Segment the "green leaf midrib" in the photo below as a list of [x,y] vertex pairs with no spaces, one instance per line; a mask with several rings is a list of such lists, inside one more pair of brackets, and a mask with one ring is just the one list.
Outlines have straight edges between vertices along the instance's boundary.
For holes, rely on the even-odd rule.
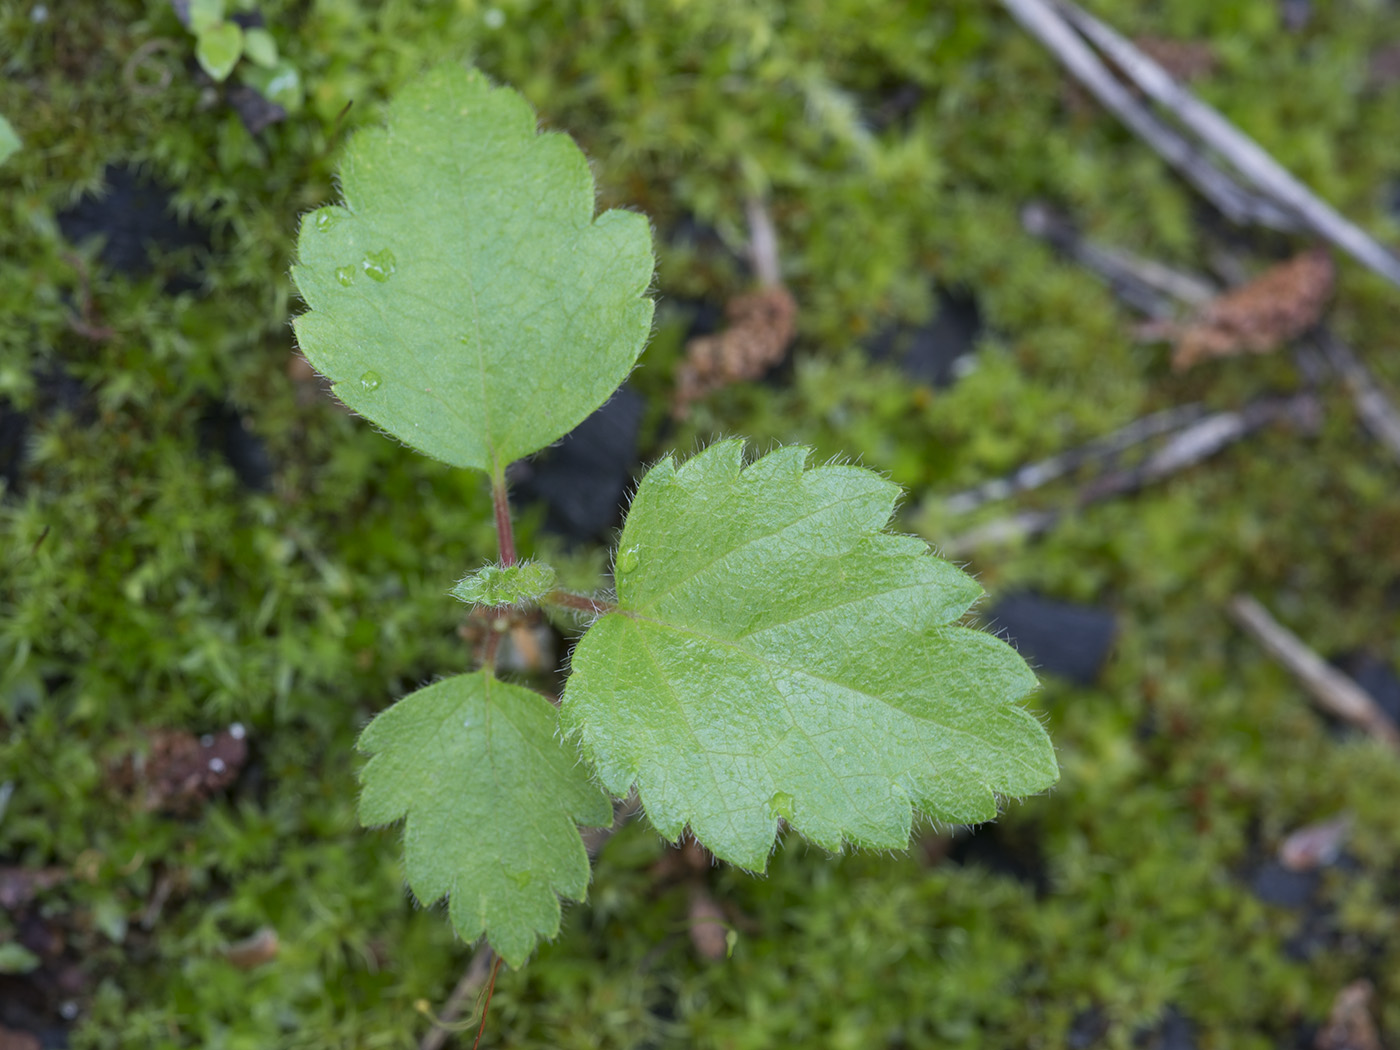
[[[911,712],[849,683],[815,674],[805,668],[788,666],[775,659],[761,655],[732,641],[714,636],[694,628],[684,627],[665,621],[618,611],[638,623],[645,623],[711,643],[738,653],[760,665],[777,669],[824,683],[869,699],[874,703],[898,712],[917,722],[946,731],[960,739],[972,740],[984,746],[991,746],[1000,753],[1013,754],[1007,749],[995,746],[995,741],[980,737],[967,730],[948,725],[931,717]],[[669,678],[663,673],[644,632],[638,631],[639,639],[653,665],[657,667],[658,677],[674,695]],[[952,759],[959,767],[973,772],[977,782],[987,790],[995,793],[996,789],[986,782],[954,754]],[[1016,761],[1027,773],[1034,773],[1035,769],[1017,753]]]
[[[869,498],[869,493],[860,493],[842,499],[826,503],[810,512],[790,521],[773,531],[748,538],[717,555],[703,565],[676,579],[664,590],[648,598],[646,604],[634,607],[627,606],[625,601],[620,603],[620,611],[631,609],[639,613],[652,608],[655,604],[672,595],[679,588],[707,572],[725,560],[760,542],[778,537],[792,528],[832,508]],[[625,547],[627,539],[625,531],[620,546]]]

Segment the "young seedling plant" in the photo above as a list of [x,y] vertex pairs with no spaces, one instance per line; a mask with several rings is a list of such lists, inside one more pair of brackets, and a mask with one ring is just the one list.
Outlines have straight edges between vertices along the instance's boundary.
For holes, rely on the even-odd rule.
[[651,330],[653,255],[648,219],[625,209],[597,214],[589,163],[567,135],[537,132],[535,114],[520,96],[463,67],[431,70],[394,100],[386,126],[357,133],[339,169],[344,201],[304,217],[293,276],[309,310],[294,321],[300,348],[347,406],[420,452],[491,479],[500,559],[464,578],[451,593],[497,616],[536,606],[584,611],[591,619],[574,651],[559,705],[497,675],[489,645],[481,668],[421,687],[377,716],[363,732],[361,820],[368,827],[404,820],[407,884],[423,903],[446,897],[451,923],[468,942],[484,936],[500,957],[517,968],[560,924],[560,897],[584,900],[591,870],[579,828],[610,825],[613,799],[635,792],[651,824],[671,841],[688,832],[720,859],[762,873],[783,827],[823,847],[907,848],[915,813],[951,825],[993,820],[1001,799],[1042,792],[1058,777],[1052,746],[1039,721],[1021,705],[1036,679],[1008,644],[958,623],[982,591],[918,539],[886,531],[900,490],[875,472],[851,465],[811,465],[808,449],[786,446],[747,462],[741,440],[720,440],[684,461],[665,457],[639,481],[612,561],[615,593],[584,595],[558,588],[552,567],[516,556],[505,467],[557,441],[606,401],[633,368]]

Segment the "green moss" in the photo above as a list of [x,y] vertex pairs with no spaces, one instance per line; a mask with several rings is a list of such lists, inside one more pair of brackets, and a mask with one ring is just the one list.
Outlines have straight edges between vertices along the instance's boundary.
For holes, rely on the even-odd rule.
[[[1130,318],[1092,278],[1020,233],[1019,207],[1036,197],[1069,211],[1096,237],[1196,268],[1220,237],[1179,182],[1114,122],[1072,98],[1054,61],[991,4],[870,7],[852,0],[784,5],[274,2],[259,5],[280,53],[301,71],[306,108],[255,139],[192,69],[193,41],[165,2],[127,0],[33,22],[28,4],[0,6],[0,108],[25,143],[0,169],[0,396],[34,411],[23,489],[0,496],[0,782],[15,785],[0,822],[0,863],[62,866],[76,874],[42,900],[93,978],[74,1041],[81,1046],[412,1047],[425,1029],[416,1002],[442,1003],[469,958],[440,918],[405,902],[393,835],[355,830],[353,736],[390,697],[468,661],[450,583],[494,551],[487,492],[474,481],[401,450],[290,380],[291,240],[298,215],[331,197],[335,146],[420,68],[466,58],[524,91],[549,126],[570,130],[593,158],[603,204],[645,208],[659,226],[659,337],[633,380],[651,399],[646,457],[729,433],[858,458],[909,488],[905,521],[940,543],[973,523],[943,517],[938,498],[1166,406],[1199,399],[1221,409],[1300,384],[1287,356],[1222,361],[1170,376],[1163,347],[1133,344]],[[1385,1030],[1400,1031],[1397,763],[1373,743],[1329,734],[1300,691],[1220,611],[1231,593],[1253,591],[1324,654],[1361,648],[1399,663],[1389,582],[1400,568],[1393,465],[1359,431],[1347,398],[1329,389],[1317,433],[1271,428],[1151,491],[1080,510],[1039,543],[977,553],[971,566],[994,593],[1022,587],[1114,606],[1121,618],[1115,653],[1096,689],[1049,682],[1041,697],[1065,773],[1058,790],[1008,812],[995,834],[1038,845],[1044,892],[981,868],[786,850],[763,881],[714,872],[710,888],[742,919],[732,960],[699,964],[687,941],[687,888],[654,885],[655,837],[630,827],[606,847],[588,905],[569,912],[565,935],[520,973],[501,976],[488,1037],[511,1046],[1060,1045],[1091,1008],[1108,1024],[1102,1046],[1127,1047],[1170,1006],[1193,1020],[1201,1046],[1275,1046],[1324,1017],[1335,990],[1359,975],[1377,980]],[[1364,82],[1371,47],[1400,28],[1384,5],[1318,5],[1302,32],[1286,31],[1271,0],[1143,6],[1115,0],[1094,9],[1126,32],[1210,40],[1220,66],[1194,86],[1336,204],[1383,238],[1400,234],[1386,198],[1400,163],[1400,87]],[[721,390],[674,427],[665,408],[685,338],[683,300],[723,298],[745,287],[743,199],[767,194],[802,317],[789,377]],[[179,209],[209,228],[212,244],[136,280],[104,269],[93,246],[66,245],[54,218],[114,163],[133,165],[174,187]],[[236,719],[248,725],[258,774],[188,820],[145,813],[110,786],[110,765],[157,725],[209,731]],[[1303,918],[1253,899],[1246,876],[1293,827],[1344,810],[1356,818],[1349,865],[1329,872],[1318,892],[1338,933],[1301,961],[1283,950]],[[930,317],[937,285],[975,293],[987,323],[972,370],[948,391],[918,387],[862,351],[874,331]],[[1395,391],[1395,291],[1344,260],[1331,321]],[[233,403],[278,467],[270,492],[248,492],[197,436],[206,410]],[[277,929],[282,951],[263,969],[237,971],[222,950],[265,924]],[[527,526],[519,542],[586,586],[604,564],[595,552],[539,551]],[[86,391],[73,410],[55,412],[47,376],[58,362]],[[1018,501],[1015,508],[1060,506],[1072,497],[1069,481]],[[198,289],[167,296],[163,282],[194,260]],[[719,237],[675,236],[696,222]]]

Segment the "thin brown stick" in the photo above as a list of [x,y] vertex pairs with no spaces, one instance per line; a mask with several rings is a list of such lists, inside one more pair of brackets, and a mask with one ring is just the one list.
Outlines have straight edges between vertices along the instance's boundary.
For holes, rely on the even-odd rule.
[[503,960],[498,956],[493,964],[487,988],[485,1001],[482,1010],[480,1026],[473,1044],[472,1050],[478,1050],[486,1025],[489,1014],[489,1008],[499,970]]
[[468,1004],[474,1000],[490,974],[495,957],[494,953],[488,945],[483,944],[473,956],[462,976],[445,1002],[433,1026],[420,1041],[419,1050],[440,1050],[453,1033],[457,1021]]
[[1340,719],[1362,729],[1395,751],[1400,752],[1400,730],[1381,709],[1370,695],[1349,677],[1325,661],[1291,632],[1278,623],[1258,601],[1247,595],[1237,595],[1227,606],[1233,618],[1280,663],[1304,685],[1321,708]]

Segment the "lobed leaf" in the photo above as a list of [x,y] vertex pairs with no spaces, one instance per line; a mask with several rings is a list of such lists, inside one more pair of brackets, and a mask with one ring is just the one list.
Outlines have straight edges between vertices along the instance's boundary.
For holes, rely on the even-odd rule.
[[542,696],[479,671],[447,679],[412,693],[376,717],[361,734],[358,747],[373,756],[362,771],[361,822],[370,827],[406,818],[405,843],[407,880],[415,896],[426,904],[447,896],[450,919],[461,937],[471,942],[484,934],[493,948],[513,967],[523,964],[539,938],[555,936],[560,922],[559,895],[582,901],[586,894],[590,865],[576,825],[606,826],[613,816],[609,800],[589,781],[574,747],[558,739],[556,711]]
[[688,827],[717,856],[750,869],[763,870],[781,821],[818,844],[837,851],[846,842],[885,849],[907,846],[914,809],[947,823],[980,822],[996,816],[998,798],[1044,791],[1058,776],[1053,749],[1040,723],[1018,703],[1037,683],[1022,659],[1000,639],[954,624],[982,592],[964,573],[931,554],[920,539],[885,532],[900,489],[872,472],[852,466],[805,467],[808,450],[784,447],[744,467],[741,441],[716,443],[681,466],[663,459],[643,479],[626,519],[616,567],[617,609],[594,622],[577,646],[561,709],[561,723],[578,737],[608,790],[623,796],[635,785],[652,822],[671,839]]
[[441,66],[403,90],[390,109],[388,127],[358,132],[349,146],[339,174],[345,203],[320,209],[303,219],[293,277],[310,310],[294,322],[300,347],[347,405],[419,451],[453,464],[497,473],[514,459],[539,450],[566,434],[607,399],[631,371],[651,328],[652,302],[645,296],[654,266],[648,221],[643,215],[614,209],[594,218],[594,187],[587,161],[567,135],[536,132],[534,114],[518,93],[491,86],[479,72]]

